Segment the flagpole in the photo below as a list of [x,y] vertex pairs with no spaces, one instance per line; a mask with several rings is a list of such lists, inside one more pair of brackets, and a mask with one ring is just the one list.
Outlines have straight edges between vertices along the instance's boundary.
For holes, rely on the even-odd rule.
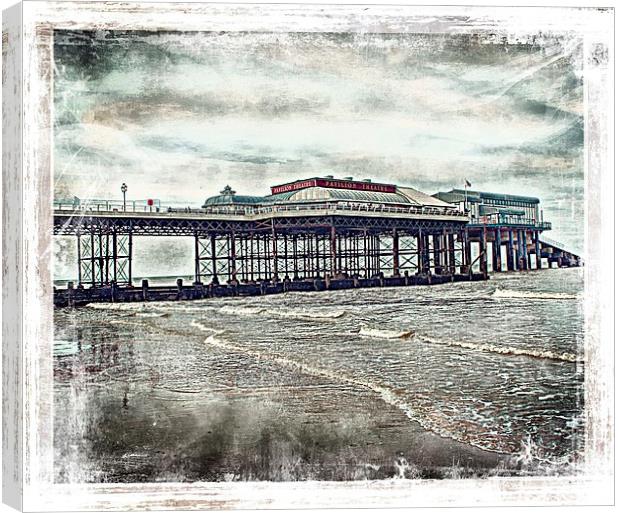
[[465,185],[464,183],[465,189],[465,196],[464,209],[464,213],[466,213],[469,218],[469,214],[467,211],[467,180],[465,180]]

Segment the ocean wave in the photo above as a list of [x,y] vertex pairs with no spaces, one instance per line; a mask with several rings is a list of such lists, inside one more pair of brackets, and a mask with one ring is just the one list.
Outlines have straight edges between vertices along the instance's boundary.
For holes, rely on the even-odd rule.
[[195,320],[190,321],[190,326],[193,327],[197,328],[199,331],[215,333],[219,334],[223,333],[223,332],[207,326]]
[[87,307],[100,310],[123,311],[133,312],[129,315],[144,317],[163,317],[169,314],[161,312],[178,312],[182,313],[211,312],[228,316],[249,317],[266,317],[319,322],[342,318],[347,312],[343,310],[319,310],[311,308],[284,308],[227,304],[222,306],[202,304],[196,304],[200,301],[196,301],[191,305],[181,304],[173,302],[127,303],[88,303]]
[[503,445],[496,439],[487,439],[484,432],[476,436],[470,431],[467,436],[463,436],[462,430],[458,428],[458,420],[455,428],[454,419],[449,419],[446,415],[435,408],[422,404],[414,405],[406,400],[407,392],[403,389],[394,387],[386,383],[380,383],[348,374],[341,369],[332,369],[314,364],[305,363],[276,353],[241,345],[229,340],[222,336],[225,332],[216,330],[196,321],[192,321],[191,325],[209,334],[204,340],[204,344],[229,352],[237,352],[255,359],[288,368],[305,374],[343,384],[367,389],[374,393],[385,403],[400,410],[408,419],[417,423],[424,429],[431,431],[440,436],[463,442],[482,449],[505,454],[515,452],[507,440]]
[[410,330],[404,330],[400,331],[396,330],[390,330],[378,329],[367,327],[363,327],[358,331],[359,335],[373,338],[388,339],[402,339],[411,338],[414,334],[414,332]]
[[343,310],[325,311],[319,311],[311,309],[266,309],[265,312],[268,315],[282,318],[306,320],[322,320],[337,319],[342,317],[347,313]]
[[218,310],[222,314],[248,317],[259,316],[273,317],[287,319],[310,320],[325,320],[336,319],[344,316],[346,312],[344,310],[324,311],[314,309],[292,308],[281,308],[253,307],[238,305],[225,305]]
[[147,308],[147,304],[142,302],[137,303],[89,303],[85,306],[88,308],[102,310],[129,311],[144,310]]
[[529,299],[552,300],[570,300],[579,298],[578,294],[572,294],[556,292],[546,292],[524,291],[509,289],[496,289],[491,296],[492,298],[507,299]]
[[265,308],[261,307],[255,307],[239,306],[227,305],[220,308],[219,311],[221,313],[238,316],[248,316],[250,317],[260,315],[265,312]]
[[154,318],[165,317],[169,316],[170,313],[154,311],[152,310],[162,310],[158,305],[142,303],[88,303],[86,307],[98,310],[116,311],[123,312],[127,312],[127,314],[120,317],[131,317]]
[[369,389],[376,393],[387,403],[400,409],[410,419],[421,423],[422,419],[416,418],[413,407],[398,397],[398,393],[387,386],[348,376],[341,372],[304,363],[276,354],[242,346],[220,336],[225,332],[216,330],[194,320],[191,325],[202,331],[212,333],[203,341],[208,345],[229,351],[239,352],[260,360],[264,360],[320,378],[326,378],[338,382],[357,386]]
[[566,352],[561,353],[547,350],[538,350],[531,348],[520,348],[508,346],[499,346],[492,344],[476,343],[461,341],[452,341],[442,340],[416,334],[415,338],[420,341],[433,344],[457,347],[474,350],[512,356],[527,356],[535,358],[572,362],[583,362],[575,354]]

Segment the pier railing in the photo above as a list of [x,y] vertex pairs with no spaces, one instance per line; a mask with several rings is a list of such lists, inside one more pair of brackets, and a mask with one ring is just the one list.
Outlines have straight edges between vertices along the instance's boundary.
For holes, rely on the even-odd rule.
[[522,216],[495,214],[489,214],[491,215],[482,216],[472,219],[472,223],[477,224],[492,224],[503,225],[526,226],[541,230],[551,230],[551,222],[540,221],[533,218],[526,218]]
[[69,200],[55,200],[53,203],[54,210],[63,211],[92,212],[107,212],[111,213],[118,212],[160,212],[162,207],[160,199],[144,200],[131,200],[124,202],[121,200],[112,200],[91,199],[87,200],[77,200],[73,201]]
[[407,206],[385,205],[377,203],[329,202],[316,202],[292,205],[282,204],[255,206],[223,206],[204,208],[198,208],[155,205],[146,205],[142,203],[128,202],[124,206],[122,201],[104,201],[95,203],[91,202],[78,204],[65,202],[54,202],[54,209],[63,212],[72,211],[81,216],[90,212],[120,214],[127,212],[134,213],[183,214],[205,214],[241,217],[277,213],[297,213],[323,211],[341,212],[378,213],[412,215],[436,215],[456,217],[464,217],[464,214],[457,209],[422,206]]

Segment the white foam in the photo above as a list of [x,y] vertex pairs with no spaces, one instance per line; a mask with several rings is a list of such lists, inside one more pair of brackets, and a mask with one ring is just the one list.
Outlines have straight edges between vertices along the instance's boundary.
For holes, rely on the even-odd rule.
[[525,349],[508,346],[499,346],[492,344],[474,343],[462,341],[450,341],[437,339],[425,336],[416,336],[416,339],[428,343],[450,346],[505,355],[518,356],[527,356],[537,358],[573,362],[582,362],[575,354],[566,352],[560,353],[547,350],[538,350],[530,348]]
[[324,320],[336,319],[345,315],[345,310],[323,311],[313,309],[293,308],[275,308],[257,307],[237,305],[227,305],[218,309],[219,313],[228,315],[249,317],[262,316],[288,319],[311,320],[319,321]]
[[155,312],[136,312],[134,315],[138,317],[153,318],[162,317],[166,317],[170,314],[167,313]]
[[194,320],[190,321],[190,326],[198,328],[199,331],[215,333],[223,333],[215,329],[208,327],[201,323]]
[[275,309],[273,308],[265,310],[266,315],[289,319],[312,320],[324,320],[335,319],[343,317],[347,313],[343,310],[325,311],[320,311],[309,309],[285,309],[287,308]]
[[401,330],[403,331],[378,329],[367,327],[362,327],[359,331],[359,335],[373,338],[388,339],[404,339],[412,337],[414,333],[410,330]]
[[88,308],[103,310],[109,310],[130,311],[143,310],[147,309],[147,304],[142,302],[138,303],[89,303],[85,306]]
[[261,314],[265,312],[265,308],[259,307],[235,306],[231,305],[227,305],[220,308],[219,312],[221,313],[238,316],[256,316]]
[[555,398],[560,396],[560,394],[547,394],[549,395],[539,396],[538,399],[539,401],[543,401]]
[[498,299],[523,299],[546,300],[571,300],[580,298],[577,294],[572,294],[556,292],[546,292],[524,291],[509,289],[496,289],[493,293],[491,297]]

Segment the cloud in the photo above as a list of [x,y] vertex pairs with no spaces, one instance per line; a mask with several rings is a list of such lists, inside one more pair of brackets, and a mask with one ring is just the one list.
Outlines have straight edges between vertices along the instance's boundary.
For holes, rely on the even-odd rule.
[[575,226],[574,244],[583,236],[574,217],[583,212],[583,118],[580,41],[568,38],[529,44],[488,44],[473,37],[395,34],[143,33],[99,32],[55,32],[55,180],[58,193],[102,197],[117,195],[121,182],[130,184],[130,195],[157,196],[166,201],[197,205],[228,183],[241,194],[267,194],[269,185],[304,177],[329,174],[403,183],[431,193],[460,184],[465,176],[479,188],[541,196],[557,226]]

